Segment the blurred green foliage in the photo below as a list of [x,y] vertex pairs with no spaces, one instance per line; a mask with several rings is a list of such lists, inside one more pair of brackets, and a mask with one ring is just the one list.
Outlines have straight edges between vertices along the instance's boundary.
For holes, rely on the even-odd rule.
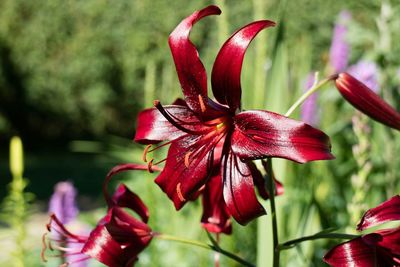
[[[141,107],[152,105],[144,97],[143,93],[145,72],[152,61],[157,74],[156,88],[162,88],[162,96],[169,95],[178,96],[179,85],[168,77],[174,74],[167,44],[167,36],[182,18],[193,11],[211,3],[211,1],[130,1],[126,0],[114,2],[104,0],[74,1],[41,1],[3,0],[0,5],[0,131],[4,133],[3,137],[10,137],[12,133],[18,132],[28,144],[40,142],[59,141],[88,137],[98,137],[108,133],[129,136],[133,136],[135,115]],[[258,8],[258,20],[262,17],[277,19],[276,10],[282,9],[283,2],[287,3],[284,14],[296,13],[296,19],[285,19],[287,30],[286,38],[291,42],[297,43],[300,37],[312,31],[311,40],[316,49],[312,56],[319,60],[320,51],[325,50],[330,41],[330,31],[335,14],[343,7],[357,9],[362,8],[366,13],[378,6],[366,1],[308,1],[267,1],[263,9]],[[231,33],[234,29],[252,20],[253,6],[252,1],[226,1],[223,17],[227,15],[227,23],[224,35]],[[212,48],[212,53],[207,53],[204,58],[207,64],[215,58],[217,49],[222,43],[223,38],[209,38],[208,35],[215,35],[215,19],[208,19],[197,26],[193,37],[201,52],[207,47]]]
[[154,61],[159,65],[169,58],[167,52],[167,34],[176,25],[176,21],[196,8],[188,3],[182,9],[178,2],[149,1],[22,1],[6,0],[0,2],[0,104],[1,114],[9,128],[2,128],[5,132],[15,131],[20,132],[25,140],[29,141],[69,139],[87,136],[99,136],[108,133],[116,133],[126,136],[133,135],[135,114],[143,107],[143,80],[147,62]]

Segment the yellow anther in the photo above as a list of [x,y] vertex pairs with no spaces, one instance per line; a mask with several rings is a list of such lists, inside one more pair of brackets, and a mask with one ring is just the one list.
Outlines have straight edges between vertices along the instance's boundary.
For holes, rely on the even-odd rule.
[[217,130],[223,127],[224,126],[224,122],[223,122],[221,123],[220,123],[216,126]]

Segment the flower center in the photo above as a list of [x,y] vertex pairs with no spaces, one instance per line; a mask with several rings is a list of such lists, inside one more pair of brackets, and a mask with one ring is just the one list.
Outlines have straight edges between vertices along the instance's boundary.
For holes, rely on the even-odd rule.
[[[144,162],[148,162],[148,171],[153,172],[153,167],[167,160],[167,157],[157,162],[152,159],[149,162],[147,159],[147,154],[167,145],[180,142],[181,140],[185,140],[185,149],[176,149],[176,153],[172,155],[169,150],[168,157],[175,157],[178,161],[182,161],[185,167],[189,168],[194,159],[200,159],[212,150],[214,150],[217,145],[226,134],[226,132],[230,129],[231,121],[229,116],[221,116],[211,120],[206,121],[186,122],[181,119],[176,118],[165,109],[158,100],[154,101],[154,105],[167,120],[178,129],[186,133],[177,138],[154,147],[150,144],[146,146],[143,152],[142,158]],[[205,103],[201,95],[198,95],[199,101],[202,112],[206,111]]]
[[225,126],[225,124],[226,123],[222,122],[220,123],[216,126],[217,130],[218,130]]

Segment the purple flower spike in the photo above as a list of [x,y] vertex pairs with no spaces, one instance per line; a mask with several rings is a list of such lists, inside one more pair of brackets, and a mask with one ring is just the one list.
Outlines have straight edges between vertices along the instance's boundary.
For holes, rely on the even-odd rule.
[[72,183],[68,182],[60,182],[55,185],[54,192],[50,200],[49,205],[49,213],[54,213],[59,219],[63,224],[67,224],[75,219],[79,211],[76,204],[76,196],[77,192]]
[[[318,94],[314,93],[304,101],[303,105],[301,107],[301,120],[306,123],[310,125],[315,127],[318,126],[319,122],[317,102]],[[313,73],[310,73],[307,78],[305,86],[305,92],[309,90],[313,85],[315,78]]]
[[373,92],[378,93],[380,88],[379,89],[378,76],[378,68],[376,64],[374,62],[365,60],[362,60],[357,63],[353,65],[348,69],[348,73],[350,74],[359,80],[372,90]]
[[346,36],[348,31],[347,24],[351,20],[351,16],[350,12],[346,11],[342,11],[339,15],[338,20],[335,26],[332,41],[330,52],[330,64],[334,72],[342,72],[347,68],[350,49],[349,45],[346,40]]

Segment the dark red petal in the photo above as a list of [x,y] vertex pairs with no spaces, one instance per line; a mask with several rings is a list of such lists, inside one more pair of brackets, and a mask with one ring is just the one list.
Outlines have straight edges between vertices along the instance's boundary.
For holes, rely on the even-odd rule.
[[213,162],[213,150],[216,144],[207,139],[205,140],[201,138],[204,136],[195,136],[189,135],[179,140],[172,142],[168,152],[167,160],[164,169],[156,179],[155,181],[174,203],[176,210],[180,209],[187,201],[192,199],[193,195],[204,185],[210,175],[209,170],[210,172]]
[[218,169],[218,174],[214,175],[206,184],[205,189],[203,192],[202,205],[203,203],[203,214],[201,219],[202,225],[207,231],[216,233],[220,233],[231,234],[232,229],[229,212],[228,213],[227,207],[224,201],[222,189],[222,178]]
[[266,186],[266,182],[263,176],[256,166],[253,162],[249,161],[248,164],[248,166],[252,174],[254,184],[259,194],[264,200],[269,199],[269,193]]
[[251,171],[247,163],[243,162],[229,150],[228,152],[223,154],[222,163],[223,184],[223,193],[225,202],[228,208],[229,213],[234,217],[237,222],[243,225],[260,216],[265,214],[265,210],[258,201],[255,193],[253,179]]
[[[135,141],[144,144],[151,144],[166,140],[174,140],[186,134],[185,132],[180,130],[172,124],[162,115],[160,111],[155,108],[147,109],[140,112],[137,119],[137,128],[135,137]],[[181,105],[172,105],[168,106],[163,106],[164,110],[180,125],[185,128],[195,131],[203,127],[196,115],[188,107]]]
[[266,200],[269,199],[269,193],[266,186],[267,186],[267,179],[273,179],[275,184],[275,195],[281,195],[284,193],[284,189],[282,184],[276,179],[273,173],[271,174],[273,175],[266,173],[264,177],[253,162],[250,161],[247,163],[251,171],[254,181],[254,183],[257,189],[259,194],[262,198]]
[[124,246],[131,244],[140,247],[145,247],[150,241],[152,237],[150,227],[145,223],[137,219],[129,214],[121,208],[116,207],[111,209],[110,209],[107,215],[99,224],[104,224],[112,237],[115,240],[120,244]]
[[235,128],[231,138],[232,142],[232,149],[237,156],[243,159],[256,159],[270,157],[275,157],[284,158],[301,163],[316,160],[324,160],[333,159],[334,157],[330,152],[330,144],[329,137],[321,131],[306,124],[272,112],[257,110],[238,113],[234,118],[235,122]]
[[[120,246],[112,237],[104,225],[99,225],[91,232],[90,236],[82,249],[82,253],[96,259],[100,262],[110,267],[120,267],[125,266],[120,256],[123,252]],[[132,258],[137,259],[137,255],[132,255]]]
[[[275,190],[275,194],[278,196],[284,194],[284,188],[282,183],[277,179],[276,180],[275,174],[273,170],[273,168],[271,172],[272,173],[268,173],[268,160],[271,160],[269,159],[265,160],[263,160],[261,161],[266,173],[266,179],[271,179],[271,177],[274,181]],[[269,180],[265,181],[268,182],[268,181]]]
[[70,240],[74,240],[77,243],[83,243],[87,240],[88,236],[80,235],[73,233],[66,228],[64,224],[60,221],[54,213],[50,215],[51,220],[49,224],[47,226],[50,233],[53,229],[54,234],[60,236],[62,236]]
[[370,267],[381,266],[379,265],[375,265],[375,261],[377,256],[375,246],[371,246],[366,244],[361,237],[349,241],[341,244],[340,244],[331,249],[324,257],[323,260],[330,265],[336,267],[355,267],[353,266],[362,267]]
[[339,91],[345,99],[357,109],[364,113],[373,119],[395,129],[400,130],[400,114],[391,106],[365,85],[355,78],[347,73],[340,73],[336,79],[336,86]]
[[137,260],[137,256],[150,242],[152,238],[151,229],[144,223],[138,220],[130,215],[122,209],[117,207],[110,208],[105,218],[101,219],[96,227],[91,233],[85,245],[82,250],[83,253],[96,259],[108,266],[119,267],[131,266]]
[[181,98],[177,98],[172,104],[172,105],[176,105],[183,106],[187,107],[187,103]]
[[207,104],[208,100],[207,93],[207,78],[205,69],[199,58],[198,52],[195,46],[189,39],[190,32],[194,24],[205,16],[214,15],[219,15],[221,12],[219,8],[211,5],[199,11],[197,11],[185,19],[174,29],[169,38],[169,43],[179,79],[181,84],[187,105],[198,114],[201,114],[203,109],[201,102],[199,100],[199,96],[202,98],[203,104]]
[[215,61],[212,72],[212,88],[214,96],[220,104],[228,105],[231,111],[235,111],[239,108],[240,110],[241,94],[241,86],[240,79],[243,60],[246,50],[250,43],[261,30],[267,27],[275,26],[275,23],[271,21],[263,20],[251,23],[236,31],[224,44],[218,54]]
[[112,198],[112,199],[116,206],[121,207],[125,207],[130,209],[137,213],[146,224],[149,218],[149,212],[147,207],[140,198],[140,197],[131,191],[124,184],[120,184],[122,185],[119,185]]
[[376,233],[378,233],[383,237],[381,241],[377,244],[381,247],[385,249],[385,251],[393,255],[396,255],[398,260],[400,260],[400,228],[396,228],[398,229],[388,230],[379,231]]
[[[103,183],[103,194],[106,201],[109,206],[110,207],[114,206],[114,203],[110,197],[107,190],[108,185],[112,177],[117,174],[124,171],[133,170],[148,170],[148,166],[146,165],[135,164],[131,163],[126,163],[128,164],[121,164],[114,167],[110,170],[105,179]],[[156,167],[152,169],[157,171],[161,170],[157,167]]]
[[369,210],[364,214],[360,222],[357,226],[357,231],[362,231],[370,227],[376,226],[385,222],[397,220],[400,220],[400,196],[397,195],[386,201],[382,203],[376,207]]

